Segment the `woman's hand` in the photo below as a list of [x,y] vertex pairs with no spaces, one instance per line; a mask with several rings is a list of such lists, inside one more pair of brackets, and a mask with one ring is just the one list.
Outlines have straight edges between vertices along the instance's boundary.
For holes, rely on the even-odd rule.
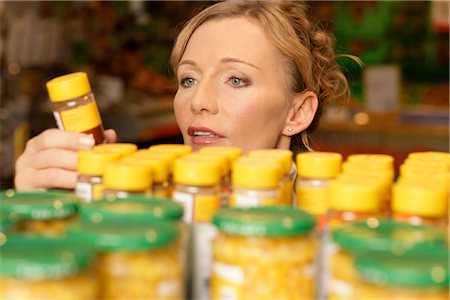
[[[24,153],[16,160],[15,173],[15,188],[18,190],[32,190],[52,188],[74,189],[77,177],[77,151],[84,149],[91,149],[95,143],[93,137],[87,134],[62,131],[58,129],[48,129],[28,141]],[[114,143],[116,140],[116,134],[114,130],[105,130],[104,134],[108,143]]]

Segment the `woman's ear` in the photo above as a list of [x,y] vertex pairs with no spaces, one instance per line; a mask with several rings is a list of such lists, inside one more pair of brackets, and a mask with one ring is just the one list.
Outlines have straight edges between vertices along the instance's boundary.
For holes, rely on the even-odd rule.
[[286,136],[292,136],[301,132],[308,128],[313,120],[318,108],[318,97],[314,92],[310,91],[305,92],[296,94],[293,98],[291,107],[288,114],[282,134]]

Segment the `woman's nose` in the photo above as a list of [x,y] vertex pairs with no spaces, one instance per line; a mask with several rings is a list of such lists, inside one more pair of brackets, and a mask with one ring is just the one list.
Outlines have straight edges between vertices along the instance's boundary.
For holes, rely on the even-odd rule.
[[196,91],[191,101],[191,112],[195,114],[207,113],[214,114],[218,113],[217,96],[218,96],[214,88],[210,83],[203,81],[197,85]]

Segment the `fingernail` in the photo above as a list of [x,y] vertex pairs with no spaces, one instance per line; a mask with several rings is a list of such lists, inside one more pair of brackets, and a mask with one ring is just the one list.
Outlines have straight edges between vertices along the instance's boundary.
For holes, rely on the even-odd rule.
[[94,146],[95,145],[95,141],[92,135],[84,135],[79,138],[79,145],[82,146],[90,148]]

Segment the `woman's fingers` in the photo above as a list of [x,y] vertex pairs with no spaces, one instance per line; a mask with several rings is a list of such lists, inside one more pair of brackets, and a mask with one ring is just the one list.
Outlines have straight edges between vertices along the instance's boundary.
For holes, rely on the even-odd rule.
[[42,170],[28,169],[26,170],[15,177],[15,184],[17,190],[32,190],[53,188],[70,189],[74,189],[77,179],[77,172],[58,168],[47,168]]
[[60,148],[70,150],[74,150],[89,149],[93,147],[95,143],[94,139],[91,135],[80,133],[62,131],[58,129],[48,129],[43,132],[37,136],[28,141],[25,149],[25,153],[33,153],[41,151],[46,149],[53,148]]
[[114,129],[108,129],[104,131],[104,135],[107,142],[108,143],[115,143],[117,139],[117,135]]

